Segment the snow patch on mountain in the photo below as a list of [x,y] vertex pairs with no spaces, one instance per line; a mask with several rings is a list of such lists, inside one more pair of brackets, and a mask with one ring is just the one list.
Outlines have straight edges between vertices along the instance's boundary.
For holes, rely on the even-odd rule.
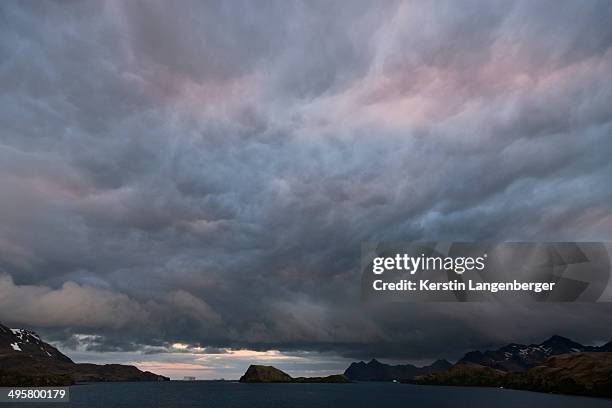
[[598,347],[582,345],[562,336],[556,335],[539,344],[535,344],[525,345],[513,343],[496,350],[489,350],[482,352],[477,351],[468,353],[459,361],[464,362],[469,362],[507,371],[524,371],[541,363],[547,358],[556,355],[589,351],[595,352],[600,351]]
[[37,333],[29,330],[18,328],[10,328],[0,324],[0,356],[4,356],[16,354],[25,355],[32,357],[41,357],[47,359],[57,359],[66,362],[71,362],[70,358],[61,353],[53,346],[43,341]]

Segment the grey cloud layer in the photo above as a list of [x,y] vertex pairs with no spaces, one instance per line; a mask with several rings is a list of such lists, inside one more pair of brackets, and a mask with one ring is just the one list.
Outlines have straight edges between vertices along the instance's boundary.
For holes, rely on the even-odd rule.
[[358,303],[358,259],[361,240],[396,239],[612,240],[611,134],[612,128],[612,10],[609,2],[592,2],[586,7],[575,2],[440,2],[380,3],[268,2],[168,3],[107,1],[78,3],[8,2],[0,6],[0,260],[0,321],[41,326],[58,339],[68,339],[72,333],[100,334],[110,349],[179,341],[203,346],[329,350],[357,356],[422,357],[508,340],[535,341],[555,331],[586,341],[609,340],[609,307],[602,305],[523,307],[507,305],[488,310],[468,305],[375,307]]

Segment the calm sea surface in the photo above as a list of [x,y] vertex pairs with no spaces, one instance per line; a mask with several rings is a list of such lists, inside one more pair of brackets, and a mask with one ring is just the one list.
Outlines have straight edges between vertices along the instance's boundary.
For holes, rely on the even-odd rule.
[[411,407],[420,408],[433,407],[472,408],[489,407],[500,408],[513,407],[562,408],[569,407],[592,408],[600,407],[612,408],[612,400],[545,394],[501,389],[425,386],[385,383],[323,384],[244,384],[229,382],[195,382],[136,383],[102,383],[82,385],[71,387],[71,403],[34,403],[0,404],[4,407],[12,406],[21,407],[25,406],[58,408],[65,407],[93,407],[108,408],[117,407],[136,408],[165,407],[262,408],[311,408],[326,407],[341,408],[374,407],[378,408],[397,407]]

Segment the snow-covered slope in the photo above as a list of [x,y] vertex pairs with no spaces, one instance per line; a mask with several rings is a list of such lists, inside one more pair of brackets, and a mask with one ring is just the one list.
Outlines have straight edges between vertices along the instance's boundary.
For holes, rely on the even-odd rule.
[[69,358],[60,352],[54,347],[43,341],[35,332],[23,329],[12,329],[0,324],[0,355],[26,355],[36,357],[40,357],[58,360],[66,362],[72,362]]
[[114,381],[168,381],[168,378],[147,371],[143,371],[132,365],[111,364],[99,365],[86,363],[82,364],[75,363],[55,348],[42,340],[35,332],[23,329],[12,329],[0,324],[0,386],[16,386],[69,385],[77,382]]
[[609,351],[607,345],[602,347],[586,346],[564,337],[556,335],[539,344],[524,345],[520,344],[510,344],[495,350],[488,350],[484,352],[476,351],[467,353],[459,362],[469,362],[507,371],[524,371],[541,363],[548,357],[569,353]]

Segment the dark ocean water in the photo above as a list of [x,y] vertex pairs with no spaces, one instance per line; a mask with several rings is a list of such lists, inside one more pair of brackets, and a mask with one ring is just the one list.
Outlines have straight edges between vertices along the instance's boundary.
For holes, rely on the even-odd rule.
[[501,389],[425,386],[385,383],[323,384],[244,384],[229,382],[195,382],[136,383],[103,383],[71,386],[71,403],[36,403],[0,404],[1,407],[16,406],[48,407],[52,408],[71,407],[88,408],[92,407],[109,408],[115,407],[136,408],[162,407],[263,408],[313,408],[326,407],[341,408],[374,407],[378,408],[397,407],[408,407],[423,408],[432,407],[473,408],[488,407],[501,408],[518,407],[559,408],[574,407],[587,408],[612,408],[612,400],[545,394]]

